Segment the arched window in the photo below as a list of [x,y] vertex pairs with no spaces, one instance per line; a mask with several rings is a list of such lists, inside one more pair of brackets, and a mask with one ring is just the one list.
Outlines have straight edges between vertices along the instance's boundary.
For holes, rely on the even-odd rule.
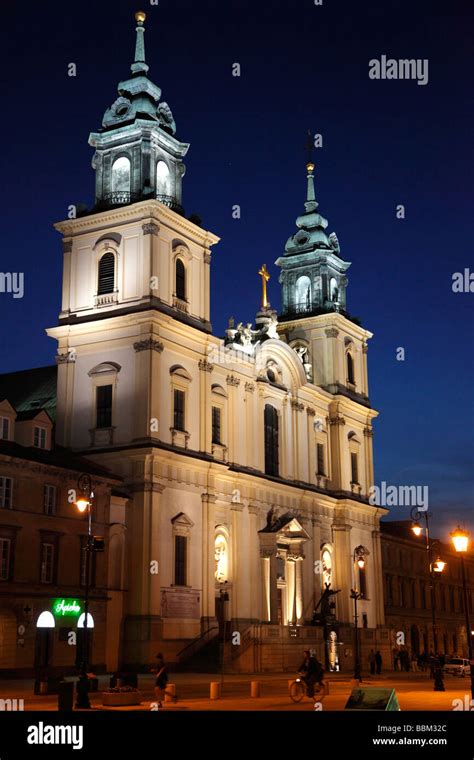
[[99,259],[98,274],[98,285],[97,294],[100,295],[106,294],[114,292],[115,276],[115,255],[111,252],[107,252]]
[[121,156],[114,161],[112,168],[112,192],[130,192],[130,161],[126,156]]
[[329,295],[332,302],[337,302],[339,293],[336,280],[333,276],[330,280],[330,291]]
[[305,275],[298,278],[295,289],[296,312],[300,312],[309,311],[311,308],[311,283],[308,276]]
[[163,160],[158,160],[156,167],[156,191],[158,196],[162,195],[167,196],[171,195],[170,180],[170,173],[167,165]]
[[274,476],[279,476],[279,430],[278,411],[271,405],[266,403],[264,413],[264,427],[265,449],[265,473]]
[[350,352],[349,351],[346,355],[347,369],[347,382],[354,385],[355,384],[354,373],[354,365],[353,358]]
[[183,261],[177,257],[175,267],[175,275],[176,283],[175,287],[176,297],[182,300],[186,300],[186,274],[185,267]]

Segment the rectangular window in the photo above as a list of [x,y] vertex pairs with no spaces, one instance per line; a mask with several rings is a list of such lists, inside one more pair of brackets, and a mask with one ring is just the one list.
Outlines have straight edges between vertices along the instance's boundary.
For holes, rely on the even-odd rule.
[[54,515],[56,512],[56,486],[50,485],[45,484],[43,490],[43,497],[44,513],[47,515]]
[[221,444],[221,408],[213,406],[212,409],[212,444]]
[[46,449],[46,429],[42,427],[35,426],[34,431],[34,447],[42,449]]
[[180,586],[186,586],[186,571],[187,549],[187,538],[184,536],[175,536],[175,585]]
[[392,581],[391,577],[388,573],[386,576],[386,602],[388,606],[392,606]]
[[351,453],[351,482],[355,484],[359,484],[358,477],[358,457],[357,453]]
[[11,545],[11,540],[4,538],[0,538],[0,580],[8,580],[10,575],[10,567]]
[[9,438],[9,420],[8,418],[0,417],[0,439],[4,440],[8,440]]
[[110,428],[112,425],[112,385],[104,385],[96,387],[96,428]]
[[185,431],[185,392],[180,390],[174,389],[174,415],[173,426],[175,430],[181,431]]
[[41,583],[53,583],[54,567],[54,544],[44,542],[41,546]]
[[12,494],[13,482],[12,478],[2,476],[0,479],[0,508],[11,509],[12,507]]
[[366,572],[366,568],[360,568],[359,566],[359,591],[363,599],[367,597],[367,587]]
[[318,442],[317,447],[317,474],[322,476],[326,475],[325,470],[324,444]]

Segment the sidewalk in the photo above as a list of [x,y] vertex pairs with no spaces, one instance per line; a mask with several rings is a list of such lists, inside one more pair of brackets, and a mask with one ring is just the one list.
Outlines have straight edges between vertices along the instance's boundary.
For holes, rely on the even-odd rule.
[[[170,673],[170,683],[176,683],[178,698],[177,704],[165,702],[164,711],[200,710],[283,710],[298,711],[315,710],[314,701],[306,698],[299,704],[293,703],[288,694],[288,682],[295,676],[290,673],[246,675],[225,675],[222,681],[220,674],[184,673]],[[433,683],[426,673],[410,674],[397,672],[379,676],[363,676],[362,687],[395,688],[401,710],[453,710],[453,699],[465,700],[467,694],[470,700],[470,683],[466,679],[451,677],[445,679],[446,692],[433,692]],[[57,695],[40,696],[33,693],[34,680],[0,680],[0,699],[24,699],[24,710],[38,710],[57,711]],[[131,711],[149,711],[157,708],[154,692],[154,678],[152,674],[139,675],[138,685],[142,698],[141,706],[122,708],[103,708],[101,691],[109,687],[109,675],[99,676],[99,692],[89,694],[93,710]],[[322,703],[322,710],[343,710],[352,689],[358,685],[348,674],[336,674],[325,679],[330,691]],[[214,681],[221,683],[221,699],[211,701],[209,697],[210,685]],[[253,679],[261,683],[259,698],[250,698],[250,683]]]

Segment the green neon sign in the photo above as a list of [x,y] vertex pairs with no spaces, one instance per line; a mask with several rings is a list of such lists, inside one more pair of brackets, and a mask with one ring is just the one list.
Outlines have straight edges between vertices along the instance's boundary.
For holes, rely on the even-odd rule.
[[53,600],[53,614],[60,617],[69,616],[78,616],[82,611],[81,605],[76,599],[66,598],[61,598]]

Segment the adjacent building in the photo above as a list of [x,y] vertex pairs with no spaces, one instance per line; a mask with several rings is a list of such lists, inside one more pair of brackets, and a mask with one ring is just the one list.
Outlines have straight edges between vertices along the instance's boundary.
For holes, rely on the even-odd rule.
[[[462,585],[461,560],[451,545],[440,542],[435,543],[434,560],[439,556],[446,564],[442,572],[433,573],[436,646],[434,640],[432,618],[433,605],[430,584],[429,565],[425,540],[413,534],[410,521],[391,521],[382,523],[382,560],[384,579],[386,625],[390,630],[393,651],[404,648],[411,654],[427,653],[437,651],[449,656],[454,655],[468,657],[468,637]],[[474,557],[471,552],[464,558],[468,591],[468,613],[474,625]]]
[[[91,657],[92,667],[97,670],[116,669],[118,662],[120,641],[111,624],[123,593],[119,580],[109,573],[109,562],[117,563],[117,540],[122,541],[124,514],[120,518],[120,504],[124,510],[123,497],[111,495],[121,482],[96,463],[53,445],[56,392],[56,366],[0,375],[0,669],[3,675],[35,675],[41,678],[74,671],[82,656],[82,639],[84,623],[85,550],[87,537],[87,523],[74,506],[78,477],[86,472],[94,482],[93,532],[106,538],[105,552],[93,553],[90,580],[90,610],[93,622]],[[122,525],[111,526],[114,512]]]

